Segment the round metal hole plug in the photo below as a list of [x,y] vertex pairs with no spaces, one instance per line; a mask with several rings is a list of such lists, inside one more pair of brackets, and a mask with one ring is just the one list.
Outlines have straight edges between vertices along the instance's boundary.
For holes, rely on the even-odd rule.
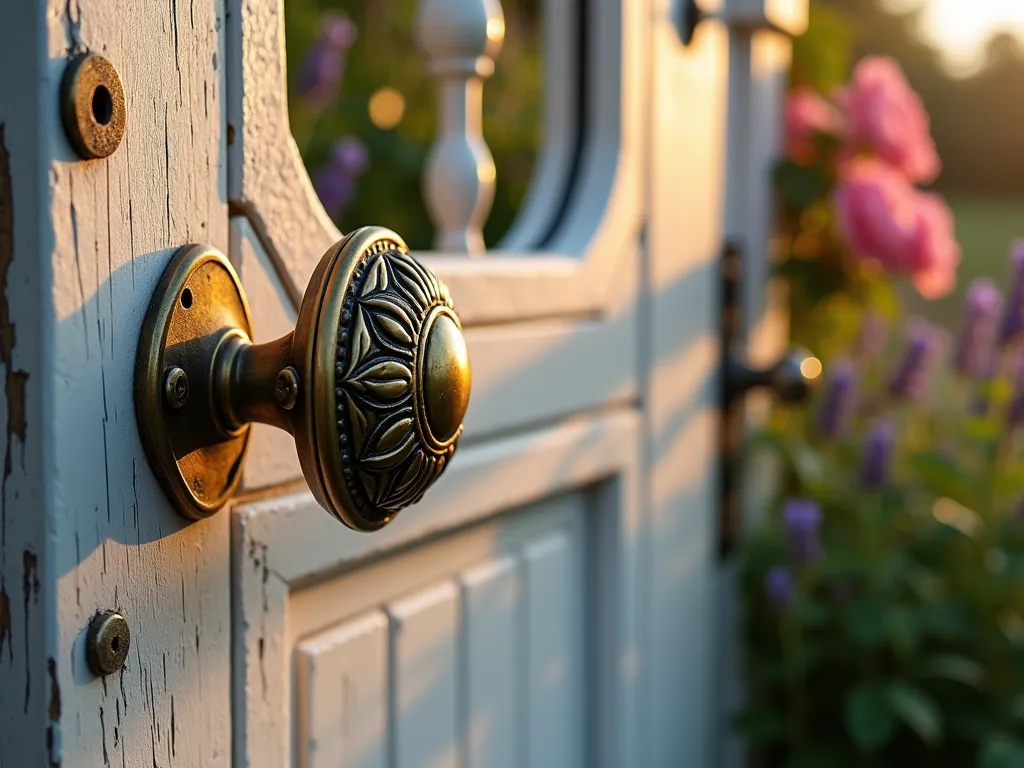
[[[209,516],[229,499],[239,480],[251,423],[260,422],[284,429],[294,437],[303,474],[315,498],[327,511],[354,530],[371,531],[383,527],[403,508],[418,501],[453,459],[469,402],[471,374],[465,339],[447,287],[411,255],[401,237],[384,228],[368,227],[353,232],[322,255],[303,297],[294,331],[273,342],[253,344],[247,302],[235,272],[222,254],[206,246],[188,246],[174,255],[154,295],[140,339],[135,394],[140,433],[154,471],[180,512],[194,518]],[[165,391],[167,371],[178,367],[189,383],[190,394],[180,407],[170,407]],[[188,289],[193,300],[186,311],[178,299]]]
[[130,629],[124,617],[115,611],[105,610],[96,614],[91,621],[87,633],[87,658],[90,669],[98,676],[104,676],[119,671],[123,666],[127,658],[131,642]]
[[60,110],[65,132],[75,151],[84,159],[104,158],[112,154],[122,141],[126,128],[127,114],[124,90],[118,72],[109,60],[95,53],[83,53],[72,58],[67,65],[61,83]]

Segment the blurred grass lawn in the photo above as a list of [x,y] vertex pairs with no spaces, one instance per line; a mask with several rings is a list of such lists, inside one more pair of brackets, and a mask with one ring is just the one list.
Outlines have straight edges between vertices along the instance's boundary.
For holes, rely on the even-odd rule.
[[957,235],[963,251],[956,292],[941,300],[929,302],[922,300],[911,291],[907,292],[908,310],[954,330],[958,328],[962,314],[964,292],[974,278],[985,275],[991,276],[1004,293],[1010,288],[1009,252],[1011,243],[1018,239],[1024,239],[1024,198],[983,198],[975,196],[949,195],[948,200],[955,214]]

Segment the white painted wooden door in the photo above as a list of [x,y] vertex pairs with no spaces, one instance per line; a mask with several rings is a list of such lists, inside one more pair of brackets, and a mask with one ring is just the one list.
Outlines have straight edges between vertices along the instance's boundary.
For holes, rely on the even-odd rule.
[[[206,242],[231,256],[249,295],[256,341],[289,331],[312,266],[339,235],[314,197],[286,124],[281,0],[26,0],[4,5],[0,37],[0,357],[4,373],[4,465],[0,492],[0,766],[480,766],[703,766],[715,763],[720,733],[715,542],[718,343],[717,260],[725,222],[729,29],[781,31],[770,7],[745,0],[705,23],[690,48],[680,44],[671,0],[585,0],[546,4],[547,144],[523,216],[502,248],[473,259],[458,251],[416,254],[447,283],[466,327],[474,388],[461,445],[451,466],[423,500],[375,535],[351,532],[322,511],[305,488],[289,435],[257,427],[245,466],[244,487],[231,506],[201,523],[179,518],[160,490],[140,444],[131,396],[135,346],[152,291],[173,250],[186,242]],[[109,158],[84,160],[73,152],[60,123],[58,91],[68,57],[85,49],[103,54],[120,72],[128,110],[125,137]],[[435,63],[487,60],[496,0],[424,0]],[[488,183],[477,137],[454,132],[450,179],[435,178],[434,201],[462,228]],[[86,665],[86,626],[103,608],[121,611],[131,628],[131,651],[121,671],[99,678]],[[777,87],[785,56],[761,62]],[[442,245],[472,249],[475,240],[454,232]]]

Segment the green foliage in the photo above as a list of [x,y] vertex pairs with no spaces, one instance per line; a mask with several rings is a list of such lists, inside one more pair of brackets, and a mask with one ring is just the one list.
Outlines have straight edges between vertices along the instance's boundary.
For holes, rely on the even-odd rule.
[[[890,354],[856,361],[861,388],[852,417],[835,438],[818,432],[819,416],[828,396],[824,391],[805,406],[780,408],[748,444],[748,455],[770,454],[781,469],[782,484],[768,514],[744,543],[740,556],[743,627],[750,706],[736,719],[736,727],[751,739],[769,766],[914,765],[945,767],[1024,765],[1024,449],[1019,432],[1006,423],[1015,388],[1004,373],[985,383],[969,381],[945,363],[930,375],[930,395],[912,402],[892,400],[886,389],[893,367]],[[896,426],[889,478],[883,487],[866,490],[860,477],[866,436],[881,413]],[[820,557],[802,560],[793,554],[792,528],[779,511],[793,497],[811,499],[821,507]],[[767,575],[781,564],[790,569],[797,585],[795,598],[781,604],[769,589]],[[1021,349],[1013,343],[1001,351],[1000,371],[1011,371]],[[984,413],[975,413],[972,404],[983,394],[989,401]]]
[[848,22],[848,18],[831,7],[817,2],[811,2],[808,32],[794,41],[792,70],[791,79],[794,85],[810,87],[824,93],[846,81],[851,69],[855,36]]

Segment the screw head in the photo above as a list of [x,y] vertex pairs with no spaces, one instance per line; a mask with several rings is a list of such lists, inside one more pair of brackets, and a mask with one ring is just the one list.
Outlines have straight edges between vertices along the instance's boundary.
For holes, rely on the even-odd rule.
[[186,373],[179,367],[175,366],[169,370],[165,379],[164,393],[167,404],[174,409],[179,409],[185,405],[189,395],[189,384]]
[[275,399],[282,408],[286,410],[292,410],[296,404],[299,390],[299,383],[297,371],[294,367],[288,366],[279,372],[275,385]]
[[87,634],[87,659],[91,670],[98,676],[104,676],[119,671],[123,666],[127,658],[131,641],[130,629],[124,617],[115,611],[105,610],[96,614],[90,622]]

